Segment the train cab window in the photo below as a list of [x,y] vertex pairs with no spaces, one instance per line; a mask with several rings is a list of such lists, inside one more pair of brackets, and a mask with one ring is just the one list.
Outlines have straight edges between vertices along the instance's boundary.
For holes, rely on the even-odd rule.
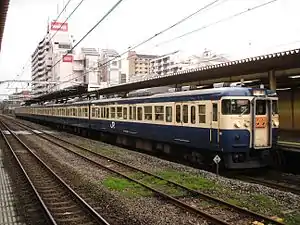
[[249,114],[250,112],[250,101],[246,99],[225,99],[223,100],[222,101],[222,114],[225,115],[242,115]]
[[197,123],[196,122],[196,107],[195,106],[191,106],[190,123],[191,122],[193,124]]
[[122,107],[117,107],[117,118],[122,118]]
[[272,100],[272,113],[273,115],[278,114],[278,101],[276,100]]
[[266,105],[267,101],[265,100],[256,100],[256,115],[265,115],[267,110]]
[[213,103],[213,107],[212,118],[213,116],[212,121],[218,121],[218,104],[217,103]]
[[106,118],[109,118],[109,108],[106,108]]
[[138,120],[142,120],[143,118],[143,111],[142,107],[138,107],[137,110],[137,118]]
[[189,116],[188,111],[188,105],[183,105],[182,109],[183,119],[183,123],[188,123],[188,114]]
[[96,109],[94,108],[92,108],[92,112],[91,117],[94,117],[92,118],[96,117]]
[[144,112],[145,120],[152,120],[152,106],[144,106]]
[[127,107],[123,107],[123,119],[126,120],[127,120],[127,114],[128,112]]
[[181,122],[181,106],[180,105],[176,105],[176,122],[179,123]]
[[172,107],[170,106],[166,106],[165,112],[166,111],[165,117],[165,121],[168,122],[172,122]]
[[115,118],[115,112],[116,108],[115,107],[111,107],[110,110],[111,111],[110,114],[110,118]]

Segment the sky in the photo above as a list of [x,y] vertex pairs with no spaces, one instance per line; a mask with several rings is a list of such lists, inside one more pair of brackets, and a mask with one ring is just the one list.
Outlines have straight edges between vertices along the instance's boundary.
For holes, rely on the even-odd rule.
[[[185,22],[173,28],[136,49],[137,53],[163,54],[179,50],[183,51],[189,54],[202,54],[205,49],[209,49],[218,54],[224,54],[231,60],[296,48],[300,47],[300,24],[296,21],[300,21],[300,15],[297,11],[300,7],[300,0],[278,0],[271,4],[212,26],[208,25],[263,3],[271,0],[220,0],[216,5],[197,14]],[[129,46],[133,46],[145,40],[213,1],[213,0],[125,0],[77,47],[113,48],[122,53],[127,50]],[[55,19],[67,0],[11,0],[8,12],[0,56],[0,80],[15,79],[31,79],[30,58],[38,43],[46,33],[47,21]],[[94,26],[118,0],[85,0],[68,21],[70,34],[74,36],[77,41],[81,39],[90,28]],[[63,22],[81,0],[72,0],[67,9],[58,20]],[[13,85],[0,84],[0,95],[14,92]],[[207,27],[199,31],[172,41],[173,38],[202,27]]]

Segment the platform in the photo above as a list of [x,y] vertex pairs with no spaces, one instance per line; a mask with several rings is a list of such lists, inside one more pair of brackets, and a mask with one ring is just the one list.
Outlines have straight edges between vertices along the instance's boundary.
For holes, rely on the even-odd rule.
[[9,176],[4,166],[4,160],[3,151],[4,150],[0,149],[0,224],[3,225],[23,225],[27,224],[23,222],[21,218],[18,214],[17,210],[15,207],[15,202],[16,202],[14,194],[12,188],[12,184]]
[[283,150],[294,151],[300,152],[300,133],[293,131],[280,131],[279,137],[280,136],[278,143],[279,145]]

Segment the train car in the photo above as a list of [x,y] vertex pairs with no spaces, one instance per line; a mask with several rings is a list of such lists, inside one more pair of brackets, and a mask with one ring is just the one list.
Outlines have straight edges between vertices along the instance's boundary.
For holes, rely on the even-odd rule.
[[39,106],[20,108],[15,113],[19,117],[71,127],[79,131],[86,130],[93,130],[112,135],[118,144],[134,147],[148,151],[154,151],[185,158],[192,162],[200,164],[213,164],[213,156],[220,155],[222,166],[229,169],[259,168],[268,165],[272,148],[277,145],[277,139],[279,123],[278,108],[278,99],[276,93],[265,89],[241,87],[223,87],[218,88],[159,94],[141,97],[105,99],[58,105]]

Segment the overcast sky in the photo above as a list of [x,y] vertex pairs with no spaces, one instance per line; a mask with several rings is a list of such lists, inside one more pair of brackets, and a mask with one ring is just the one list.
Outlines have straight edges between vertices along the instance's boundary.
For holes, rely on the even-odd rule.
[[[224,22],[207,28],[163,45],[158,44],[175,37],[258,5],[271,0],[221,0],[216,6],[196,15],[187,21],[156,38],[147,44],[140,47],[135,51],[145,53],[163,54],[176,50],[181,50],[193,54],[201,54],[206,47],[220,54],[225,54],[233,59],[296,48],[300,47],[300,15],[298,11],[300,7],[300,0],[278,0],[274,3]],[[83,41],[79,47],[114,48],[120,53],[124,52],[128,47],[137,44],[214,0],[124,0],[112,14],[105,20]],[[11,0],[6,23],[0,56],[0,80],[13,79],[25,69],[21,79],[31,79],[30,57],[38,43],[45,34],[48,18],[55,19],[57,15],[57,4],[62,10],[63,0]],[[117,0],[85,0],[68,22],[70,31],[78,41],[112,6]],[[81,0],[72,0],[65,14],[59,20],[63,22],[66,17],[76,6]],[[13,91],[5,85],[0,85],[0,94]]]

